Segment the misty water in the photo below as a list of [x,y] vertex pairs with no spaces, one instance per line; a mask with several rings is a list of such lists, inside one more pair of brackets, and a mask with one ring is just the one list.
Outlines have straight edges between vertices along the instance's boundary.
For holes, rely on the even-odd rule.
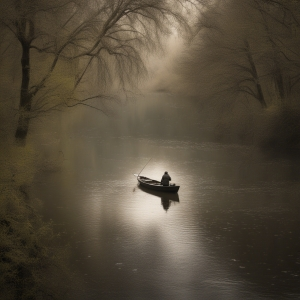
[[[148,105],[131,104],[129,110],[124,110],[123,115],[112,120],[87,110],[71,127],[62,121],[62,131],[54,141],[59,144],[62,167],[58,170],[41,172],[35,181],[36,196],[44,200],[44,214],[47,219],[52,219],[58,228],[66,233],[66,240],[71,244],[71,264],[85,283],[79,287],[74,285],[71,292],[71,299],[261,299],[300,299],[300,242],[299,238],[300,186],[299,160],[294,158],[270,156],[251,146],[215,143],[209,137],[210,127],[201,127],[201,117],[194,108],[192,101],[174,102],[171,96],[165,97],[155,95],[145,100]],[[150,192],[139,187],[133,174],[139,172],[152,157],[141,174],[159,180],[164,172],[168,170],[173,182],[181,186],[177,196]],[[53,141],[43,141],[42,146],[49,147]]]

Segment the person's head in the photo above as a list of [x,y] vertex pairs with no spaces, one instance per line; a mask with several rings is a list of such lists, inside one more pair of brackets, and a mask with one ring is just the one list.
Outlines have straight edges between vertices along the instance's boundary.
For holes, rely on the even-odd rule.
[[165,170],[165,174],[168,174],[167,170],[166,172]]

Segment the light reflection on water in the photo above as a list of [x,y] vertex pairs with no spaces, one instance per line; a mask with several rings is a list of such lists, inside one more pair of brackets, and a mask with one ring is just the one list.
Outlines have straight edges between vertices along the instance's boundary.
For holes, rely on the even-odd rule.
[[[299,180],[290,174],[295,163],[285,161],[277,162],[267,161],[247,147],[237,147],[190,142],[166,141],[128,137],[103,140],[87,137],[75,141],[69,140],[64,149],[65,156],[70,159],[64,163],[62,172],[48,177],[40,191],[48,200],[46,206],[47,214],[57,222],[63,222],[73,237],[71,242],[74,247],[74,263],[85,278],[86,288],[76,299],[273,299],[299,298],[300,260],[299,256],[300,246],[298,233],[299,223]],[[160,195],[144,191],[138,187],[134,173],[138,173],[151,156],[155,156],[141,174],[158,180],[166,169],[174,181],[181,186],[178,199],[165,199]]]

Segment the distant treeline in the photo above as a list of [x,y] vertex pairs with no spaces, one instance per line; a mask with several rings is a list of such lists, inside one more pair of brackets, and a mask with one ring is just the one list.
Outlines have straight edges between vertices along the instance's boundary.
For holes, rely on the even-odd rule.
[[[209,107],[218,112],[219,120],[219,132],[226,131],[226,127],[235,126],[235,131],[239,131],[240,139],[249,139],[250,135],[257,126],[259,131],[264,131],[263,136],[264,144],[292,147],[298,147],[300,140],[300,114],[299,110],[300,76],[300,1],[275,0],[223,0],[221,1],[213,1],[202,13],[197,24],[198,32],[191,45],[186,51],[178,68],[186,91],[198,97],[202,105]],[[262,115],[253,117],[257,113]],[[275,142],[277,134],[279,139]]]

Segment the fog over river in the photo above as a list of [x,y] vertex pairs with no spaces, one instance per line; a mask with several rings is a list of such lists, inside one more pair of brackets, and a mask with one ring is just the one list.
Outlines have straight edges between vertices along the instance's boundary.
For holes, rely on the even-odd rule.
[[[70,298],[91,300],[102,299],[204,299],[300,299],[300,243],[299,234],[300,218],[300,162],[297,158],[281,157],[271,157],[251,146],[215,143],[210,137],[211,129],[209,125],[201,126],[201,114],[197,112],[192,100],[173,99],[171,95],[153,94],[138,102],[127,105],[121,115],[112,119],[90,109],[73,123],[64,115],[58,127],[62,128],[53,143],[58,145],[63,166],[56,172],[41,171],[34,181],[34,195],[44,200],[44,215],[65,232],[71,247],[71,264],[85,283],[81,287],[73,286]],[[173,182],[181,186],[177,197],[150,192],[140,189],[133,174],[139,172],[152,158],[141,174],[159,180],[165,171],[169,172]],[[41,138],[42,147],[51,148],[51,141]]]

